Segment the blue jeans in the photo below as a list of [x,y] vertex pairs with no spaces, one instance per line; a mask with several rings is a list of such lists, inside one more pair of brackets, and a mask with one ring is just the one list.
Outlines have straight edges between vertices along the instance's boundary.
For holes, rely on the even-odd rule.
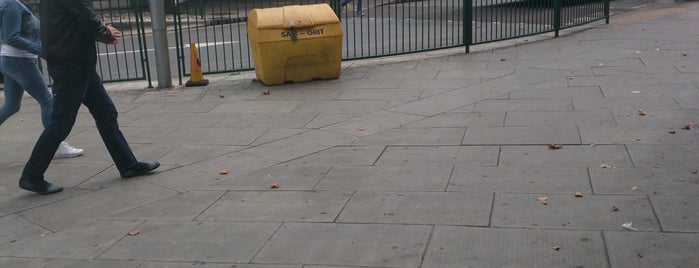
[[2,108],[0,108],[0,126],[11,116],[20,110],[22,98],[25,91],[39,103],[41,111],[41,118],[44,129],[48,126],[53,105],[53,99],[51,94],[48,89],[43,77],[39,69],[37,59],[18,57],[0,56],[0,70],[4,75],[4,85],[5,102]]
[[54,107],[48,127],[42,132],[22,173],[22,179],[35,180],[41,180],[53,157],[54,153],[60,144],[69,134],[75,122],[79,108],[83,104],[88,108],[95,122],[100,135],[118,170],[122,173],[137,163],[136,158],[119,128],[117,121],[118,113],[111,99],[105,90],[101,79],[93,67],[79,66],[81,67],[48,64],[48,71],[53,80]]

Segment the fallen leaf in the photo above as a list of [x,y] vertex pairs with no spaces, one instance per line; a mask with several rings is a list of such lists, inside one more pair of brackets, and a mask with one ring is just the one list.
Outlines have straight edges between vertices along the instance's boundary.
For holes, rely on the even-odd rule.
[[278,183],[274,183],[270,185],[270,188],[276,189],[274,188],[280,188],[280,184]]
[[620,211],[618,207],[612,207],[612,212],[619,212]]
[[530,41],[528,39],[524,39],[525,42]]
[[504,58],[500,58],[500,61],[506,61],[506,59]]
[[583,194],[580,192],[575,192],[574,195],[577,199],[578,198],[583,197]]
[[271,93],[271,91],[267,89],[266,88],[263,92],[264,95],[270,95]]
[[694,124],[692,123],[687,123],[689,124],[685,124],[682,128],[682,129],[687,130],[689,130],[693,128],[694,126]]
[[568,80],[572,80],[575,78],[573,77],[567,77]]
[[560,250],[560,246],[559,245],[555,245],[551,248],[556,251]]
[[698,170],[697,169],[693,169],[691,172],[691,174],[697,174],[698,172]]
[[687,56],[687,53],[682,53],[681,55],[685,57]]
[[224,168],[220,170],[219,173],[219,174],[223,175],[228,174],[228,169],[226,168]]
[[366,129],[362,127],[357,128],[358,131],[365,131]]
[[643,139],[639,137],[636,138],[637,141],[641,141]]
[[540,197],[537,198],[537,199],[541,204],[546,205],[547,205],[548,201],[548,197],[544,196]]
[[224,98],[226,97],[222,94],[219,94],[219,98]]
[[135,230],[128,232],[128,235],[131,236],[135,236],[140,234],[140,231],[136,230]]
[[564,146],[563,145],[555,144],[549,144],[548,147],[549,149],[554,150],[560,149]]
[[638,115],[643,116],[647,115],[647,113],[641,109],[638,109]]
[[676,131],[672,130],[667,133],[671,134],[676,134]]

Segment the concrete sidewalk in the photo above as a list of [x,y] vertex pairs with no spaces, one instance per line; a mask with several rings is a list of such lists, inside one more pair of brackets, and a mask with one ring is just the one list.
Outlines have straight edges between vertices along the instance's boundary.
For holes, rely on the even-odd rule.
[[243,267],[248,268],[455,267],[699,267],[699,128],[699,89],[699,2],[662,1],[613,18],[610,25],[598,24],[555,39],[521,41],[515,46],[465,54],[459,49],[395,58],[347,62],[340,79],[267,87],[252,81],[253,73],[208,75],[209,87],[145,90],[143,82],[108,85],[120,113],[120,125],[140,161],[159,160],[163,165],[156,174],[127,180],[120,179],[88,113],[84,110],[67,141],[86,150],[84,156],[53,161],[46,179],[66,186],[66,191],[44,197],[17,189],[17,179],[42,128],[36,103],[27,97],[23,109],[0,127],[0,267]]

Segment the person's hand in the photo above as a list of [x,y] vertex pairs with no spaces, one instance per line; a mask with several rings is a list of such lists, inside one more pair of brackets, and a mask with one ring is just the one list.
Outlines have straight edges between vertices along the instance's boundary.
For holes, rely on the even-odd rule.
[[109,44],[118,44],[119,40],[122,36],[121,32],[115,28],[110,24],[107,24],[106,26],[109,30],[111,34],[111,37],[109,41],[108,40]]

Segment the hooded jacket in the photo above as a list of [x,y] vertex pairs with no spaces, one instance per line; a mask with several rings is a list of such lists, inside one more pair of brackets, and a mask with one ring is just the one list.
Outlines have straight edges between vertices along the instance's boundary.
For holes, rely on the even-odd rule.
[[41,42],[43,46],[41,57],[45,59],[49,65],[55,64],[71,66],[79,68],[95,68],[97,60],[95,40],[104,42],[111,38],[111,31],[99,20],[92,7],[92,1],[88,0],[42,0],[40,4],[40,19],[42,27],[41,34]]

